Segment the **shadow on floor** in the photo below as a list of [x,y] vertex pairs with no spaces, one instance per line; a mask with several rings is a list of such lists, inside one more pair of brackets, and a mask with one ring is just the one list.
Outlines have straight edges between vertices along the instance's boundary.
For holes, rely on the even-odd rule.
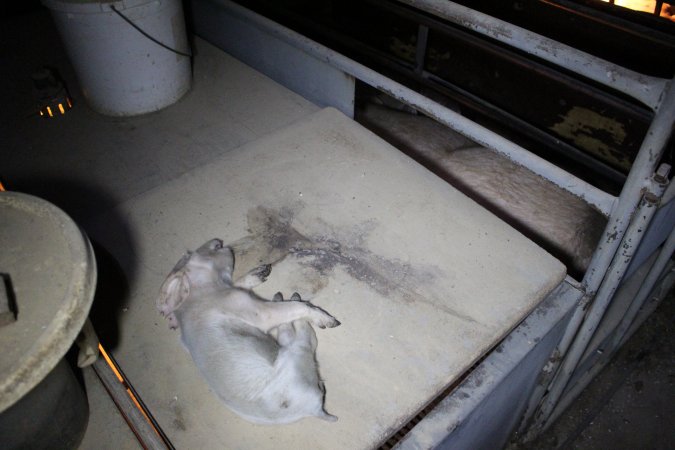
[[[129,284],[133,281],[138,265],[136,260],[133,242],[126,221],[119,215],[114,213],[115,198],[100,187],[92,184],[58,177],[37,178],[28,180],[16,179],[12,181],[11,190],[33,195],[49,201],[64,211],[88,234],[95,253],[97,269],[97,286],[90,316],[93,324],[100,339],[108,349],[114,349],[119,341],[119,317],[123,312],[129,297]],[[89,229],[87,224],[91,219],[106,210],[106,225],[108,232],[114,235],[115,252],[121,259],[117,260],[110,251],[95,241],[95,230]]]

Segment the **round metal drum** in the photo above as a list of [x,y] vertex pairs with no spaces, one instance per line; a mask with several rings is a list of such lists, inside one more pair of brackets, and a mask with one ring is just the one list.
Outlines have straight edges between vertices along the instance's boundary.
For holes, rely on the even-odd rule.
[[[61,361],[77,337],[88,315],[92,303],[96,280],[96,268],[93,252],[87,238],[74,222],[62,211],[50,203],[29,195],[11,192],[0,192],[0,346],[2,353],[0,360],[0,430],[6,425],[8,417],[17,416],[16,411],[20,404],[22,420],[30,419],[33,414],[22,399],[32,397],[37,416],[54,399],[36,398],[36,392],[43,391],[52,397],[68,392],[70,397],[75,397],[70,387],[58,394],[52,389],[38,386],[45,380],[53,377],[52,373],[62,373],[72,378],[72,371]],[[58,410],[67,407],[62,403],[53,403]],[[50,421],[58,421],[52,414]],[[11,430],[13,434],[21,430]]]

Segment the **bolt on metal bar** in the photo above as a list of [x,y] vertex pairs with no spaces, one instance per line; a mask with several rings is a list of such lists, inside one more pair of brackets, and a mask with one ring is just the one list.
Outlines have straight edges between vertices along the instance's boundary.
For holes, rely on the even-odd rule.
[[635,72],[519,27],[447,0],[397,0],[400,2],[429,13],[524,51],[532,55],[577,73],[587,78],[619,91],[636,99],[655,110],[659,104],[663,92],[669,80],[649,76]]
[[675,183],[669,183],[668,187],[667,187],[665,192],[661,201],[663,205],[667,204],[672,201],[675,200]]
[[515,162],[524,166],[569,192],[583,199],[607,216],[613,207],[617,198],[576,177],[508,140],[447,108],[357,62],[350,59],[300,34],[228,0],[212,0],[212,2],[224,7],[237,16],[266,32],[318,59],[335,67],[369,85],[420,111],[443,124],[484,146],[504,155]]

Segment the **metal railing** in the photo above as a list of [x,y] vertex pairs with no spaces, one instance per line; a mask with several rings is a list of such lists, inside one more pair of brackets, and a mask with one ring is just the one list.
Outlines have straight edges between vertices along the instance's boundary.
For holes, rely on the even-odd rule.
[[[667,181],[669,167],[664,165],[657,174],[657,169],[675,123],[675,83],[670,80],[643,75],[529,31],[446,0],[397,0],[400,2],[501,42],[636,99],[656,113],[619,196],[613,196],[574,176],[510,141],[383,75],[285,27],[228,0],[211,0],[230,12],[284,42],[397,99],[480,144],[504,155],[592,205],[608,217],[607,226],[581,283],[585,296],[576,309],[558,349],[552,384],[537,389],[532,400],[529,414],[536,418],[533,430],[540,430],[549,425],[569,399],[560,401],[570,381],[617,288],[651,218],[661,200]],[[661,250],[667,252],[672,245]],[[624,252],[617,252],[621,245]]]

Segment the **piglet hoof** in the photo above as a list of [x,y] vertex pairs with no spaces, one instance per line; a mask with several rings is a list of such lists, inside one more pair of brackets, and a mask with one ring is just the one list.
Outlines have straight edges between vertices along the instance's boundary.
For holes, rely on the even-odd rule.
[[329,328],[333,328],[339,326],[341,323],[335,318],[326,312],[319,308],[315,308],[315,312],[316,314],[312,321],[312,323],[322,329]]

